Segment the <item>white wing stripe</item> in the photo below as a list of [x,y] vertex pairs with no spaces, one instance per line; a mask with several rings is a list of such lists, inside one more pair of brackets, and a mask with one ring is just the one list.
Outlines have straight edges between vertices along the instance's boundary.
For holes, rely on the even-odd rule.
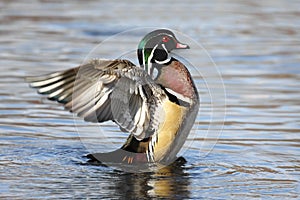
[[50,84],[57,81],[66,78],[62,75],[52,78],[40,81],[34,82],[30,84],[32,88],[33,87],[42,87],[42,86]]

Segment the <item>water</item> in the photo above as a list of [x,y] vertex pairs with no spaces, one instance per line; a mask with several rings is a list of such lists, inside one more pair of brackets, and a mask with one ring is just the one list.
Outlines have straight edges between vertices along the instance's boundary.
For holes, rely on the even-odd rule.
[[[300,90],[300,46],[299,1],[211,1],[207,2],[191,1],[176,3],[167,0],[161,1],[122,3],[118,4],[98,1],[70,1],[66,2],[54,1],[4,1],[0,2],[0,87],[0,197],[4,199],[34,199],[41,198],[60,199],[64,198],[137,199],[161,198],[180,199],[238,199],[242,198],[265,199],[299,199],[300,156]],[[207,102],[203,97],[202,112],[196,123],[200,129],[189,149],[185,151],[184,156],[188,162],[180,167],[169,167],[153,173],[137,174],[116,171],[106,167],[87,165],[85,155],[90,152],[81,141],[93,142],[97,134],[98,127],[75,118],[55,103],[47,101],[45,97],[38,96],[24,81],[24,76],[41,74],[74,67],[82,62],[95,45],[112,35],[137,26],[155,26],[171,28],[183,32],[202,44],[209,52],[221,73],[226,89],[226,118],[222,133],[205,136],[209,120],[206,108]],[[125,137],[114,127],[108,124],[103,127],[109,134],[114,148],[121,145]],[[90,130],[95,137],[79,137],[73,121],[83,130]],[[116,46],[110,46],[101,57],[109,57],[114,53]],[[199,60],[200,72],[206,62]],[[205,139],[208,149],[199,146]],[[106,147],[106,137],[99,144]],[[201,80],[199,76],[195,81],[201,85]],[[216,140],[216,145],[209,151]]]

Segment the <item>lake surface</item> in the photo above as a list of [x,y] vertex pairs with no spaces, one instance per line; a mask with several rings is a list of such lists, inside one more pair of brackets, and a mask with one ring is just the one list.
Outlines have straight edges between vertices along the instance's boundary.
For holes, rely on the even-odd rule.
[[[300,1],[269,0],[265,1],[184,1],[177,3],[169,0],[161,1],[136,1],[113,3],[92,0],[86,1],[9,0],[1,0],[0,5],[0,134],[0,199],[68,199],[72,198],[87,199],[228,199],[300,199],[300,157]],[[191,69],[201,97],[201,108],[192,133],[184,148],[183,155],[187,161],[185,165],[167,167],[155,172],[143,173],[131,173],[115,170],[111,168],[86,164],[86,155],[95,150],[106,151],[115,149],[122,145],[126,137],[112,124],[108,123],[102,126],[86,123],[66,111],[56,103],[48,101],[45,97],[39,95],[25,83],[24,76],[38,75],[75,67],[82,63],[96,45],[113,35],[131,29],[146,26],[164,27],[177,30],[187,35],[206,49],[217,67],[216,69],[205,52],[200,58],[191,48],[187,56],[193,57],[197,68]],[[105,47],[99,57],[112,58],[120,48],[131,51],[132,46],[144,35],[132,34],[124,43]],[[209,76],[211,72],[220,73],[222,79]],[[224,99],[222,81],[225,88]]]

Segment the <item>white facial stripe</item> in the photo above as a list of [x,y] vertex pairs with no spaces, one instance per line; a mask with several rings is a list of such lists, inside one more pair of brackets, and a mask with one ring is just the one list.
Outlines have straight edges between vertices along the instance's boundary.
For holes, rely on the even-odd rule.
[[148,74],[151,75],[150,73],[151,73],[152,64],[151,61],[154,55],[154,51],[155,51],[158,45],[159,44],[155,45],[151,52],[149,57],[148,58]]
[[171,59],[171,57],[169,57],[165,60],[161,61],[156,60],[154,61],[158,64],[164,64],[168,63]]
[[159,64],[164,64],[168,63],[171,59],[169,56],[166,60],[160,61],[155,60],[156,63]]
[[148,59],[148,64],[150,62],[152,58],[153,58],[154,52],[156,49],[158,45],[157,43],[152,50]]
[[162,44],[162,46],[167,53],[168,53],[168,51],[165,46],[165,44]]
[[186,102],[187,103],[192,104],[192,99],[189,98],[184,96],[183,95],[176,92],[169,88],[165,88],[169,93],[175,96],[182,101]]
[[[147,66],[148,70],[148,74],[150,75],[152,66],[152,63],[150,62],[153,57],[154,52],[158,45],[158,43],[153,49],[149,57],[148,58]],[[160,33],[160,34],[153,36],[146,41],[146,43],[152,39],[152,38],[162,35],[166,35],[170,37],[171,38],[173,38],[173,36],[169,34],[164,33]],[[145,53],[144,55],[145,51],[145,47],[144,46],[142,50],[144,70],[146,68]],[[156,63],[160,64],[164,64],[169,62],[171,58],[167,58],[167,59],[163,61],[159,61],[155,60],[156,62]],[[162,44],[164,49],[165,49],[166,53],[167,51],[167,50],[164,44]]]
[[165,44],[162,44],[162,46],[167,54],[168,56],[169,57],[165,60],[161,61],[156,60],[154,61],[158,64],[164,64],[168,63],[171,59],[169,56],[169,54],[165,46]]

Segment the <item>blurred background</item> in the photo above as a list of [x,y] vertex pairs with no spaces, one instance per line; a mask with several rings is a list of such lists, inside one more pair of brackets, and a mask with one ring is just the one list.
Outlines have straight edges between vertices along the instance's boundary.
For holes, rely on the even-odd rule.
[[[0,198],[7,199],[67,198],[136,199],[232,199],[299,199],[300,159],[300,39],[300,1],[292,0],[240,1],[236,0],[190,1],[175,2],[170,0],[134,1],[113,2],[90,0],[85,1],[27,0],[0,0],[0,180]],[[86,165],[85,155],[89,152],[79,136],[74,125],[74,121],[78,127],[90,129],[92,134],[97,135],[98,126],[84,122],[65,111],[59,105],[40,96],[25,83],[24,76],[44,74],[77,66],[81,63],[95,46],[112,35],[131,29],[147,26],[175,29],[191,37],[205,48],[217,66],[226,88],[226,117],[221,134],[205,135],[210,121],[205,106],[210,102],[202,101],[203,109],[196,121],[199,130],[183,155],[188,162],[182,166],[170,166],[154,173],[134,174],[117,171],[105,167]],[[116,127],[108,124],[103,127],[110,135],[110,139],[120,146],[126,137],[120,133]],[[98,57],[109,57],[120,47],[116,45],[103,50],[106,54]],[[212,150],[199,147],[204,140],[211,141],[216,144]],[[140,39],[144,35],[134,35],[128,38],[128,47]],[[199,57],[197,61],[198,70],[204,69],[206,62]],[[106,137],[96,145],[106,144]],[[196,77],[195,82],[201,84],[201,77]],[[205,91],[199,91],[202,96],[207,95]]]

